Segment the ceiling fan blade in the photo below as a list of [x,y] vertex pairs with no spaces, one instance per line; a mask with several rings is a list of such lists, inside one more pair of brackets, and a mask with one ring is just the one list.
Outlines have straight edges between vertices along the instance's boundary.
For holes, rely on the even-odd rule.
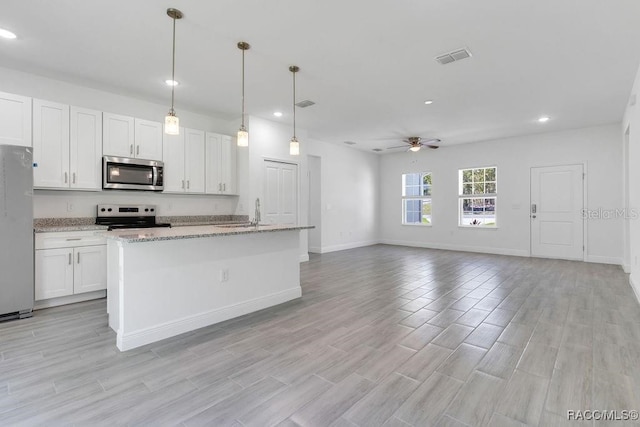
[[403,148],[407,148],[407,146],[405,145],[402,146],[388,147],[385,149],[394,149]]
[[438,145],[422,144],[423,146],[433,149],[438,149],[439,147]]

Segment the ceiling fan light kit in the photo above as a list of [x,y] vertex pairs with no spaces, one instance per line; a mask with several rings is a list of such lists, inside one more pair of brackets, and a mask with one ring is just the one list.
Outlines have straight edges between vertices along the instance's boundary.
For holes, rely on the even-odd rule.
[[[442,141],[436,138],[425,138],[413,136],[406,139],[402,141],[409,145],[408,151],[414,152],[418,152],[423,147],[427,147],[433,149],[439,148],[438,144]],[[406,146],[396,146],[387,148],[387,149],[391,149],[406,148]]]

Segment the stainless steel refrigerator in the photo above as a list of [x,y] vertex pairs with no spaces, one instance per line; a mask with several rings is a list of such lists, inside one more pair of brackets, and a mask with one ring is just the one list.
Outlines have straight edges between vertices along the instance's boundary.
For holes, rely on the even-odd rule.
[[5,145],[0,145],[0,321],[15,318],[30,317],[34,302],[34,256],[33,215],[33,175],[32,150],[28,147]]

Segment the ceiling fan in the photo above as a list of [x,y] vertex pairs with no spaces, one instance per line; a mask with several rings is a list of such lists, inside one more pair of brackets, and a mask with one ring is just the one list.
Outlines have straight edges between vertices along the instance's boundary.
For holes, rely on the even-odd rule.
[[[430,138],[426,139],[419,137],[409,137],[402,141],[409,145],[408,151],[417,152],[423,147],[427,147],[433,149],[439,148],[439,144],[442,140],[435,138]],[[406,144],[402,146],[390,147],[386,149],[406,148]]]

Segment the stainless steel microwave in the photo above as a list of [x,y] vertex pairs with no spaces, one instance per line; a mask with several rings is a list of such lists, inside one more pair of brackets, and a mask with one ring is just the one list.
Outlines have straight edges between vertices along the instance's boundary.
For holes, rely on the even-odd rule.
[[164,165],[162,161],[147,160],[119,157],[103,156],[103,189],[137,190],[150,191],[161,191],[164,189],[163,182],[163,171]]

